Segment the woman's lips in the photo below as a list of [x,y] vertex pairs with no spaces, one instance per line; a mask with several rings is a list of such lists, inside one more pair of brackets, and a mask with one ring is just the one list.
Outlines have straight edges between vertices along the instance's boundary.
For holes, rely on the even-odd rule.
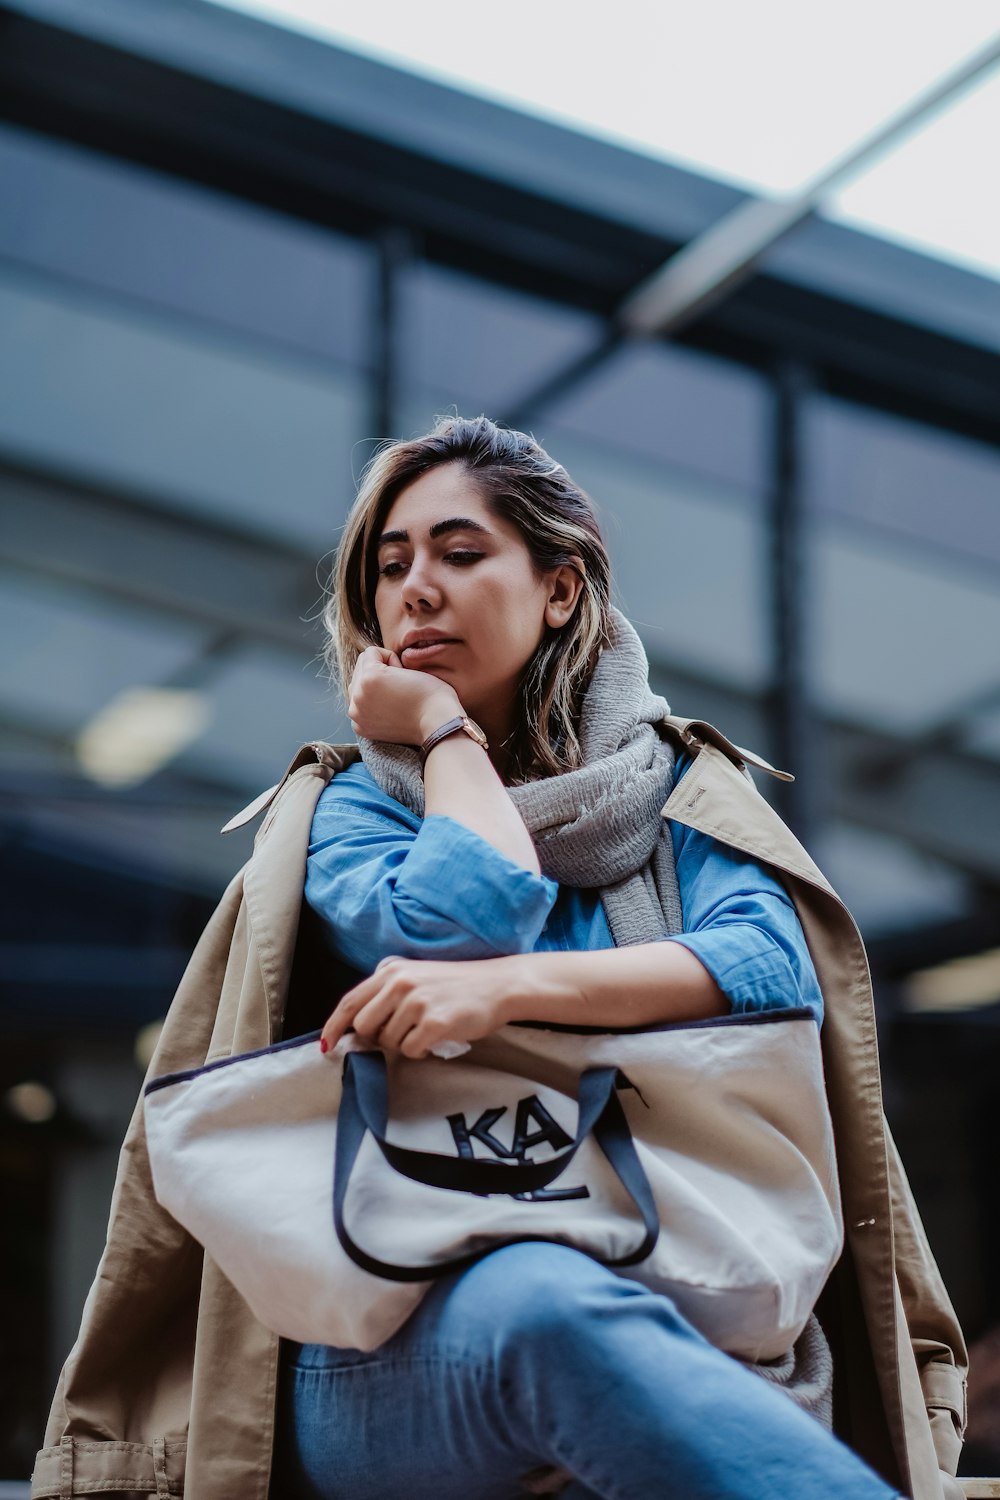
[[446,649],[458,643],[450,638],[416,642],[403,648],[401,659],[410,658],[411,664],[421,663],[433,659]]

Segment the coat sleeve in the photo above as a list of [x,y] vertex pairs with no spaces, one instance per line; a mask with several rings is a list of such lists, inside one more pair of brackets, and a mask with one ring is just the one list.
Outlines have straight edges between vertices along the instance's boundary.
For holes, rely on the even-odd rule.
[[[184,1446],[202,1257],[201,1247],[156,1201],[149,1169],[141,1095],[123,1143],[111,1205],[107,1242],[83,1312],[79,1336],[64,1365],[51,1406],[43,1447],[36,1463],[33,1494],[62,1493],[50,1489],[46,1476],[59,1470],[61,1447],[72,1444],[75,1486],[108,1489],[145,1488],[146,1471],[152,1474],[152,1451],[147,1427],[153,1407],[179,1462]],[[215,1000],[223,987],[230,939],[241,913],[242,876],[232,882],[198,943],[166,1019],[149,1075],[201,1065],[208,1052],[217,1016]]]

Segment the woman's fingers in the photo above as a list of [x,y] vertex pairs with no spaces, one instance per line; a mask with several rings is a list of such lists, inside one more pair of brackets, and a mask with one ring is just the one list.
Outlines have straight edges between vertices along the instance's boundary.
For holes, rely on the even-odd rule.
[[366,648],[359,654],[354,671],[355,676],[377,665],[399,665],[399,658],[388,648],[373,645]]
[[367,738],[419,746],[427,731],[422,727],[432,699],[439,708],[441,722],[462,709],[453,688],[431,673],[407,669],[398,656],[387,648],[369,647],[358,658],[351,681],[348,697],[348,715],[356,732]]
[[407,1004],[403,1003],[393,1010],[390,1015],[383,1020],[376,1016],[372,1018],[377,1028],[370,1038],[380,1046],[389,1050],[406,1051],[406,1040],[415,1028],[415,1020]]
[[497,1029],[505,1020],[504,1000],[517,978],[512,959],[461,961],[414,960],[391,956],[381,961],[373,974],[346,993],[323,1028],[320,1045],[329,1052],[352,1027],[359,1036],[410,1057],[423,1057],[442,1040],[474,1041]]
[[321,1050],[332,1051],[343,1035],[352,1028],[356,1016],[380,987],[377,975],[374,974],[344,995],[322,1029],[320,1040]]
[[[322,1030],[320,1044],[323,1051],[332,1051],[343,1035],[354,1027],[361,1035],[372,1036],[372,1023],[381,1016],[380,1025],[391,1012],[391,1000],[386,988],[387,971],[391,965],[401,963],[400,959],[390,956],[380,961],[373,974],[345,993]],[[378,1011],[368,1009],[377,999],[383,1007]]]
[[355,731],[359,732],[359,720],[363,714],[366,687],[370,687],[372,679],[386,667],[402,668],[401,660],[391,651],[383,647],[371,646],[360,653],[353,671],[348,696],[348,714]]

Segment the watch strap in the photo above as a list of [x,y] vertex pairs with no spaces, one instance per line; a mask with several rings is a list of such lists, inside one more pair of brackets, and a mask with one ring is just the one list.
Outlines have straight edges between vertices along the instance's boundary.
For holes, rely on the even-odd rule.
[[456,733],[464,732],[484,749],[488,749],[486,737],[481,728],[465,715],[460,715],[446,722],[428,736],[420,746],[421,766],[423,768],[430,750],[438,743]]

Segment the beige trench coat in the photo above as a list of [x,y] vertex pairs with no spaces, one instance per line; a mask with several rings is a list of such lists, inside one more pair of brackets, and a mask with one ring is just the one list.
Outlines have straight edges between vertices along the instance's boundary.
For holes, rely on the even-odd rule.
[[[825,995],[824,1055],[839,1156],[848,1244],[818,1309],[835,1352],[835,1423],[842,1437],[913,1500],[952,1500],[962,1494],[954,1480],[964,1422],[966,1356],[962,1337],[883,1119],[870,980],[862,942],[850,916],[812,861],[749,781],[745,762],[771,769],[699,721],[671,719],[665,728],[696,757],[664,807],[664,814],[763,860],[779,872],[796,904]],[[267,1500],[273,1435],[279,1339],[261,1326],[216,1266],[153,1198],[140,1103],[126,1135],[113,1197],[107,1245],[84,1311],[79,1338],[64,1367],[33,1476],[33,1500],[109,1492],[159,1497],[186,1493],[190,1500]],[[192,956],[167,1018],[150,1071],[151,1077],[265,1045],[280,1038],[300,914],[309,828],[317,798],[333,773],[357,757],[356,747],[306,746],[281,782],[231,823],[233,827],[268,808],[250,861],[228,888]]]

